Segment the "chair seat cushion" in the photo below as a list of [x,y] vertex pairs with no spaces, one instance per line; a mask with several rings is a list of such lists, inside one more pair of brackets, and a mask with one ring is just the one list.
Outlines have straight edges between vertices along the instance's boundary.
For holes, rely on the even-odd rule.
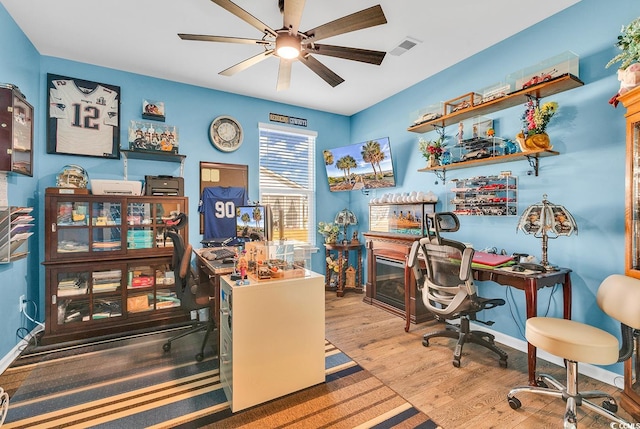
[[617,338],[609,333],[598,328],[579,322],[560,318],[542,317],[534,317],[526,320],[526,338],[528,342],[536,347],[561,358],[573,361],[602,365],[617,363],[619,352],[619,344]]

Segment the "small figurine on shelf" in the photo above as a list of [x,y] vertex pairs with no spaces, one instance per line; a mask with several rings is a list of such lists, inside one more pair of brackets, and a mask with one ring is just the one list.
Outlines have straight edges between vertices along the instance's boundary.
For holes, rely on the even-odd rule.
[[352,237],[351,244],[359,244],[358,233],[357,229],[355,232],[354,230]]

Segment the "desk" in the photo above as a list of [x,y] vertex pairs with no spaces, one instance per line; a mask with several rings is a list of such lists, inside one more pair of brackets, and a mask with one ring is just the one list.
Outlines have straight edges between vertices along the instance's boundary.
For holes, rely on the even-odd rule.
[[[472,268],[473,279],[477,281],[492,281],[504,286],[510,286],[525,292],[526,312],[526,318],[537,317],[537,291],[542,288],[547,287],[551,287],[557,284],[562,285],[563,291],[563,316],[566,320],[571,318],[571,279],[570,277],[571,269],[565,268],[558,268],[557,270],[543,273],[533,272],[519,272],[506,269]],[[537,351],[536,347],[528,343],[528,373],[529,385],[536,386],[536,355]],[[409,318],[407,314],[406,321],[405,332],[409,330]]]
[[[336,293],[339,297],[344,296],[345,289],[345,273],[349,260],[349,252],[354,251],[357,253],[357,258],[356,279],[354,290],[359,293],[363,293],[362,282],[363,281],[362,274],[362,244],[358,242],[354,243],[344,244],[331,244],[325,243],[325,256],[330,258],[332,250],[337,253],[338,266],[342,268],[338,271],[338,283],[336,289]],[[330,274],[331,272],[327,266],[325,266],[325,290],[334,290],[330,286]]]
[[[218,329],[220,325],[220,316],[219,312],[220,308],[219,296],[220,292],[220,276],[224,274],[229,274],[233,272],[234,268],[234,264],[223,264],[207,260],[206,258],[202,256],[202,252],[212,248],[202,248],[193,250],[196,256],[196,263],[199,282],[202,283],[209,282],[210,297],[214,297],[213,302],[213,308],[211,308],[212,315],[215,319],[216,325],[216,329]],[[218,349],[220,344],[215,344]],[[219,354],[219,349],[215,351]]]

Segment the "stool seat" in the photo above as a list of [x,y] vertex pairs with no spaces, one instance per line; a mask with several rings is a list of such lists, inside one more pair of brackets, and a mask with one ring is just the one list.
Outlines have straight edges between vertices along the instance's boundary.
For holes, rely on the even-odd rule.
[[534,317],[526,320],[526,338],[529,343],[551,354],[571,361],[602,365],[612,364],[617,362],[619,355],[619,343],[616,337],[598,328],[575,321],[560,318],[542,317]]

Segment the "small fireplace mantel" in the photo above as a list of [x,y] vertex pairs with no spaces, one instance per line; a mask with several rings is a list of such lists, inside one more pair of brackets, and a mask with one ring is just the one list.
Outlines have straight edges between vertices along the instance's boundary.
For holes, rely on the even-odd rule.
[[[410,321],[415,324],[433,319],[433,315],[427,310],[417,289],[413,271],[405,265],[413,242],[421,237],[375,232],[368,232],[363,234],[366,240],[367,264],[367,276],[365,302],[384,309],[405,319],[405,307],[409,306]],[[405,291],[410,291],[409,296],[406,296]]]

